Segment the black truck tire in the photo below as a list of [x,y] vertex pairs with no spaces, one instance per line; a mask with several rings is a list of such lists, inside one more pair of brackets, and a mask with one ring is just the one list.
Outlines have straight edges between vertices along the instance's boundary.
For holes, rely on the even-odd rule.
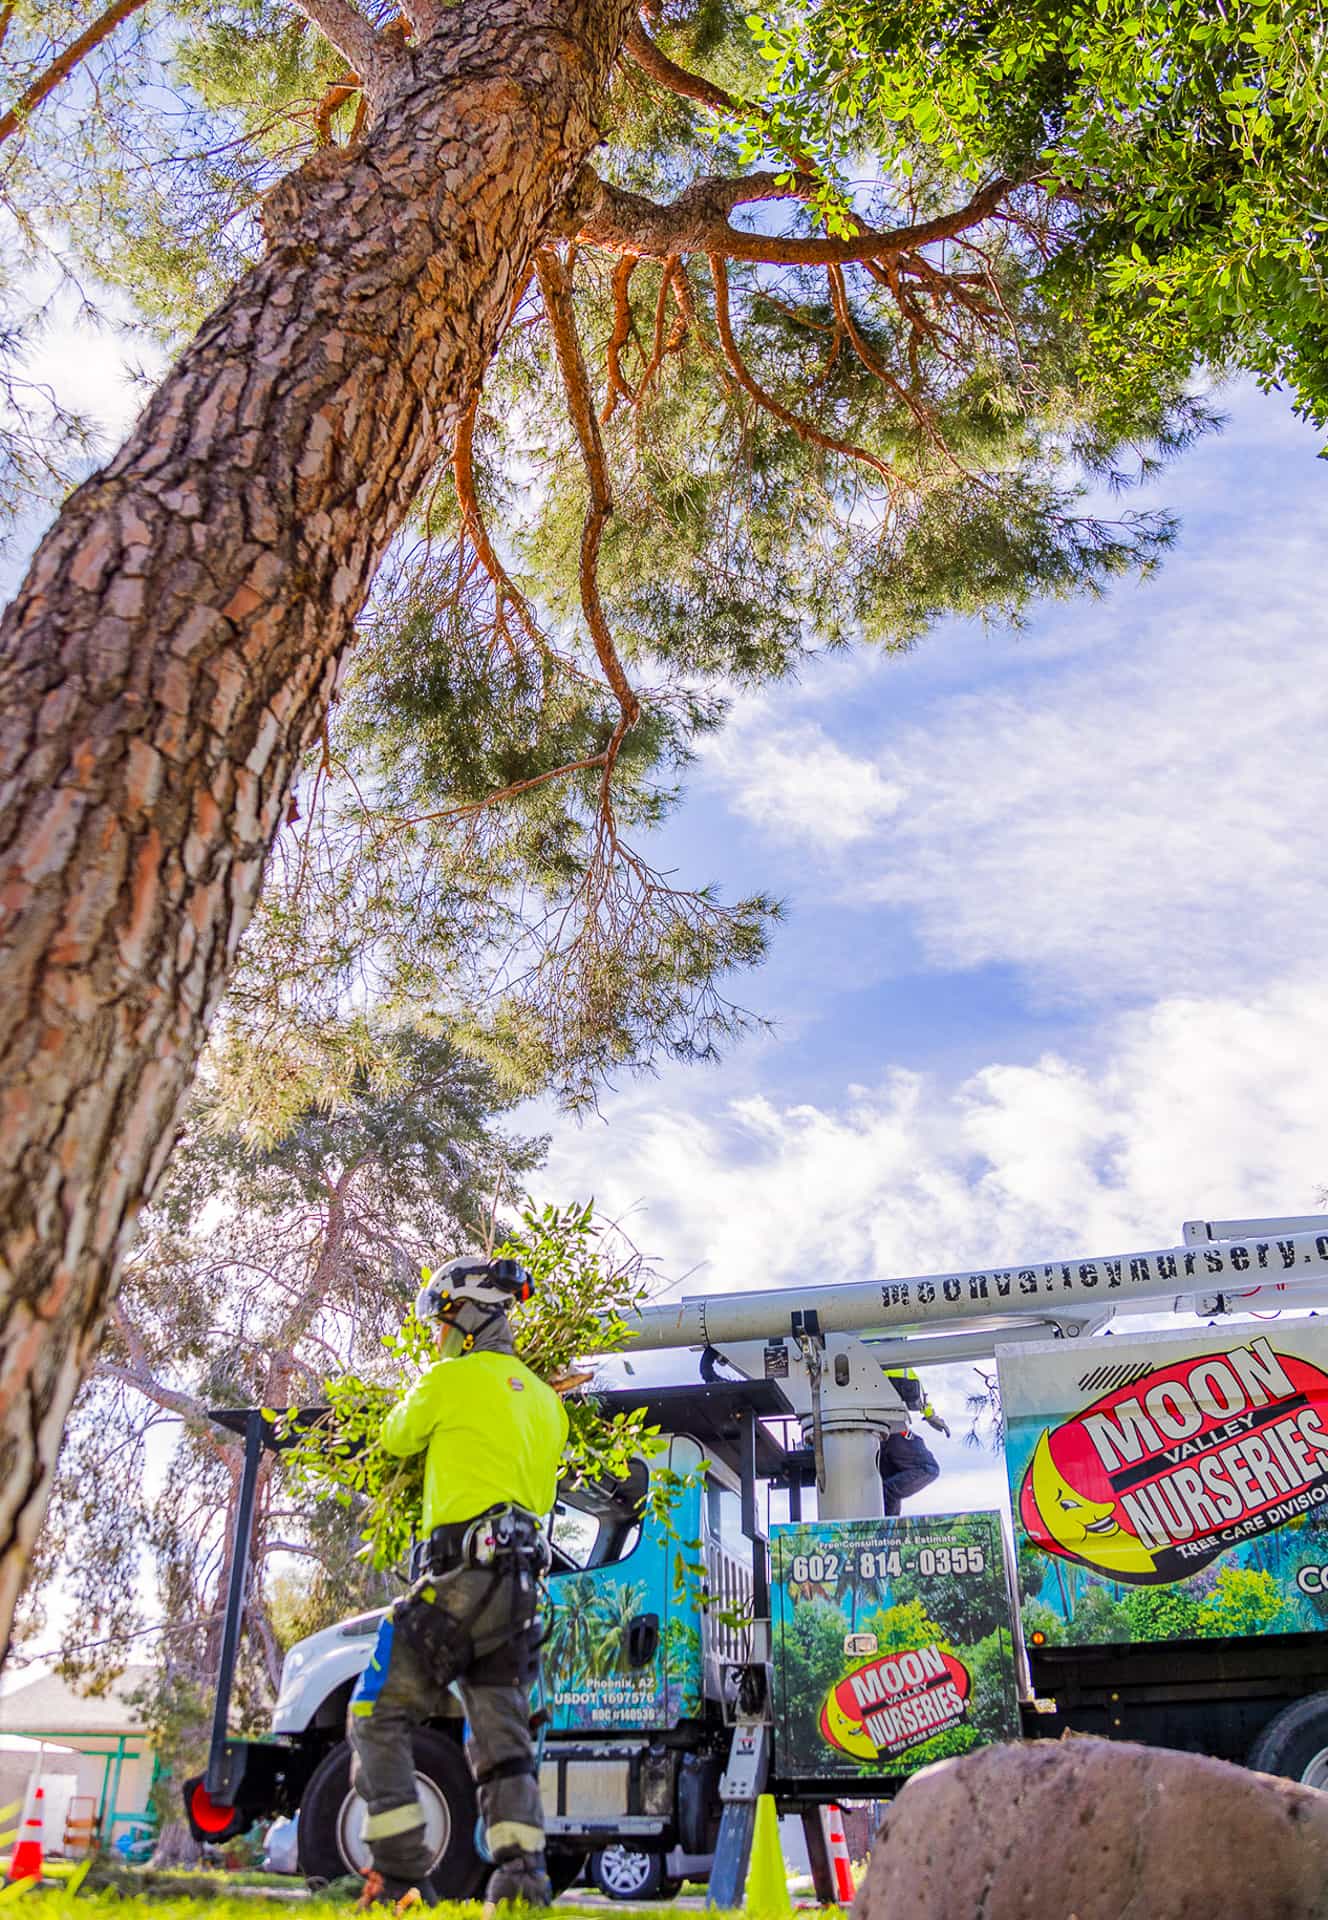
[[[413,1734],[414,1758],[422,1799],[433,1822],[441,1827],[439,1848],[429,1877],[432,1888],[443,1900],[467,1900],[477,1893],[490,1870],[475,1846],[477,1798],[469,1767],[456,1740],[425,1726]],[[368,1867],[367,1855],[348,1850],[348,1833],[360,1820],[362,1806],[351,1784],[351,1750],[344,1740],[337,1743],[312,1774],[300,1802],[298,1825],[298,1855],[301,1872],[312,1881],[328,1882]]]
[[1295,1780],[1317,1788],[1328,1787],[1328,1692],[1321,1691],[1292,1703],[1266,1724],[1251,1746],[1246,1762],[1251,1769]]

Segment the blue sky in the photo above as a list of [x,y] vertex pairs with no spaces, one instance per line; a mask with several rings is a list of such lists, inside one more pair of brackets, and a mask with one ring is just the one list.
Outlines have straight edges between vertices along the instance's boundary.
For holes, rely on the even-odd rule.
[[[712,1069],[678,1068],[606,1096],[598,1122],[558,1127],[543,1188],[561,1197],[593,1191],[684,1292],[902,1274],[1175,1244],[1185,1218],[1313,1212],[1328,1178],[1321,1077],[1328,1032],[1328,877],[1321,847],[1328,803],[1328,691],[1320,665],[1328,470],[1281,398],[1238,388],[1224,395],[1230,424],[1162,476],[1146,497],[1183,516],[1180,544],[1153,580],[1119,585],[1103,601],[1043,605],[1021,633],[949,621],[907,657],[835,656],[809,668],[800,683],[743,701],[696,771],[666,851],[686,879],[716,879],[730,895],[763,885],[788,900],[789,919],[745,997],[777,1026]],[[958,1446],[941,1449],[946,1473],[923,1505],[992,1501],[994,1477]],[[949,1371],[936,1386],[945,1411],[962,1417],[964,1376]]]
[[1320,952],[1328,927],[1328,881],[1320,846],[1328,787],[1322,751],[1328,696],[1318,662],[1328,485],[1316,438],[1274,395],[1228,394],[1230,424],[1162,477],[1150,493],[1184,517],[1179,548],[1152,581],[1122,584],[1101,601],[1044,605],[1022,633],[950,621],[906,657],[836,656],[809,667],[801,683],[738,702],[732,724],[706,751],[666,846],[683,877],[715,879],[731,894],[766,885],[790,904],[769,965],[744,984],[744,997],[778,1025],[712,1069],[680,1068],[607,1095],[599,1122],[559,1130],[551,1167],[557,1184],[592,1185],[612,1207],[635,1205],[640,1236],[676,1266],[705,1262],[705,1284],[736,1284],[743,1243],[767,1277],[792,1281],[818,1245],[853,1275],[1170,1242],[1184,1217],[1309,1210],[1328,1177],[1318,1098],[1318,1060],[1328,1011]]
[[[1119,585],[1103,600],[1041,606],[1021,633],[949,621],[906,656],[838,655],[809,665],[800,682],[741,699],[693,772],[685,804],[651,853],[690,882],[717,881],[729,897],[764,887],[789,903],[769,964],[739,985],[743,999],[776,1025],[711,1068],[677,1068],[605,1093],[598,1118],[580,1125],[543,1113],[555,1136],[540,1192],[560,1200],[593,1192],[681,1292],[866,1277],[1173,1244],[1185,1218],[1311,1211],[1328,1180],[1320,1075],[1328,1034],[1328,879],[1321,849],[1327,797],[1328,686],[1320,667],[1323,554],[1328,551],[1328,469],[1282,399],[1237,387],[1224,396],[1230,423],[1126,504],[1165,504],[1184,519],[1179,547],[1152,581]],[[132,405],[113,340],[54,330],[39,371],[115,427]],[[990,1494],[990,1478],[955,1448],[929,1506]],[[940,1399],[960,1414],[963,1380],[946,1377]]]

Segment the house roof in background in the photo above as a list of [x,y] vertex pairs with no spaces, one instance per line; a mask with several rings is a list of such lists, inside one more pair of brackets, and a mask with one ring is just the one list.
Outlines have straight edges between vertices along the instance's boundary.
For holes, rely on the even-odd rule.
[[81,1693],[55,1673],[47,1673],[0,1695],[0,1733],[49,1734],[54,1737],[95,1734],[123,1734],[142,1730],[142,1711],[129,1705],[126,1697],[147,1680],[151,1669],[131,1666],[104,1694],[91,1696]]

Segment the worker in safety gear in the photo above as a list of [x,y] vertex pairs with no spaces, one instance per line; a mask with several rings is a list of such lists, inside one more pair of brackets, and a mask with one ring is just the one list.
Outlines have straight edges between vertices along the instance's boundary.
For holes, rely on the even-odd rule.
[[[902,1500],[920,1492],[939,1477],[941,1467],[921,1437],[907,1425],[902,1431],[889,1434],[882,1442],[878,1454],[878,1467],[882,1481],[885,1516],[900,1514]],[[928,1424],[949,1438],[949,1426],[936,1411],[913,1369],[888,1369],[884,1371],[910,1413],[919,1413]]]
[[539,1580],[550,1559],[541,1519],[553,1506],[569,1420],[558,1395],[515,1356],[508,1310],[534,1290],[529,1275],[513,1261],[461,1260],[435,1277],[426,1268],[415,1311],[437,1325],[440,1358],[387,1416],[380,1435],[385,1450],[403,1459],[425,1450],[423,1574],[382,1622],[371,1661],[353,1693],[347,1718],[355,1785],[368,1810],[364,1832],[374,1860],[363,1903],[407,1898],[413,1888],[434,1905],[424,1810],[417,1796],[411,1731],[444,1711],[445,1693],[454,1682],[467,1717],[467,1754],[477,1785],[487,1844],[494,1863],[485,1898],[548,1905],[552,1896],[545,1864],[543,1814],[530,1726],[530,1696],[539,1661]]

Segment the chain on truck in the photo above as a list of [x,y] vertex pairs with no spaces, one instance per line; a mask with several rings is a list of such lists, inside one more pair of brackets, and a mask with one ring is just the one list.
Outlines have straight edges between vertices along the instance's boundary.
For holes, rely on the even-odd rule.
[[[702,1377],[691,1385],[617,1389],[600,1396],[607,1413],[644,1406],[666,1445],[622,1482],[564,1492],[554,1518],[545,1660],[547,1723],[539,1769],[554,1884],[570,1882],[589,1854],[625,1847],[655,1869],[639,1891],[665,1892],[686,1873],[707,1875],[712,1906],[741,1904],[758,1794],[803,1817],[818,1898],[833,1901],[824,1812],[837,1799],[890,1796],[917,1767],[993,1740],[1082,1732],[1198,1751],[1328,1787],[1328,1317],[1328,1217],[1188,1222],[1179,1247],[881,1282],[834,1282],[710,1295],[644,1308],[631,1324],[633,1350],[700,1349]],[[290,1648],[268,1738],[229,1739],[227,1723],[258,1463],[281,1431],[254,1409],[213,1415],[245,1436],[246,1456],[208,1770],[184,1789],[195,1836],[220,1840],[267,1816],[297,1812],[301,1869],[322,1880],[367,1867],[363,1804],[352,1790],[344,1730],[348,1697],[372,1649],[379,1613],[348,1619]],[[909,1416],[886,1370],[970,1363],[995,1355],[1013,1528],[995,1511],[884,1518],[877,1451]],[[420,1735],[416,1764],[439,1892],[468,1898],[486,1876],[458,1708]],[[670,1539],[643,1502],[649,1473],[664,1468],[688,1480]],[[1195,1315],[1192,1326],[1132,1332],[1129,1314]],[[677,1580],[677,1539],[700,1543],[694,1567]],[[773,1494],[790,1518],[765,1527]]]

